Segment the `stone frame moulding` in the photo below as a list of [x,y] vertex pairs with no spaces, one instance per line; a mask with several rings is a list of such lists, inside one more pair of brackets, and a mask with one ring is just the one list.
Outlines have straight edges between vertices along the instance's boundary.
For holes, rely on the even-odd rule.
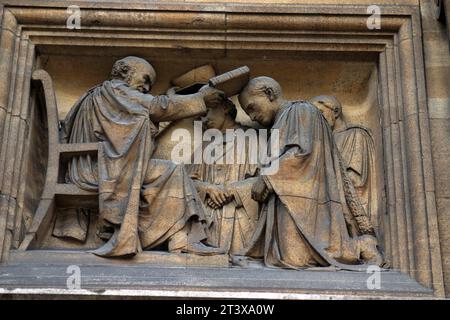
[[0,1],[1,36],[0,41],[0,153],[0,260],[6,263],[20,240],[16,229],[23,208],[25,171],[24,160],[27,156],[30,114],[33,106],[30,96],[30,80],[40,48],[89,47],[99,48],[106,47],[212,49],[226,56],[238,50],[242,53],[260,50],[294,52],[366,53],[378,55],[378,102],[380,107],[384,157],[387,221],[385,228],[385,250],[394,268],[414,279],[424,287],[432,289],[435,297],[444,297],[444,291],[436,208],[429,122],[425,85],[419,4],[414,0],[395,1],[395,5],[385,1],[377,1],[381,11],[381,30],[367,29],[367,1],[361,0],[359,5],[305,3],[293,5],[271,5],[243,3],[160,3],[134,0],[123,4],[113,1],[70,1],[81,8],[82,30],[66,29],[67,5],[64,1],[17,1]]

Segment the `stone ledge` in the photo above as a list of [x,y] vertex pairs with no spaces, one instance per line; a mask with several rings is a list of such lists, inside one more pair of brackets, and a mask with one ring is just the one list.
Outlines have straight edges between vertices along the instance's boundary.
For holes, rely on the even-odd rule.
[[136,299],[148,299],[152,300],[163,299],[254,299],[287,300],[425,300],[423,299],[432,300],[438,299],[430,296],[416,295],[405,296],[401,295],[354,295],[350,294],[310,293],[301,293],[254,291],[216,291],[206,290],[202,291],[198,290],[128,290],[124,289],[114,290],[109,289],[104,291],[57,289],[48,288],[16,289],[11,290],[0,288],[0,298],[5,300],[36,299],[91,300],[125,299],[129,300]]
[[[119,6],[122,8],[137,6],[148,6],[157,4],[162,5],[209,5],[222,6],[231,4],[252,5],[266,5],[266,0],[180,0],[163,0],[156,3],[149,2],[148,0],[131,0],[124,4],[122,0],[74,0],[72,4],[79,5],[83,5],[96,8],[99,7],[114,7]],[[298,5],[308,5],[312,4],[319,5],[382,5],[397,6],[406,5],[419,6],[419,0],[272,0],[271,5],[289,6]],[[45,7],[51,6],[54,7],[68,7],[67,1],[61,0],[0,0],[0,4],[8,5],[29,6],[35,6],[37,5]]]
[[[335,13],[339,13],[346,12],[352,15],[367,15],[367,8],[371,5],[377,5],[382,7],[382,15],[393,15],[404,14],[409,15],[420,6],[417,0],[346,0],[342,1],[334,0],[295,0],[290,2],[284,1],[276,1],[268,7],[264,0],[255,0],[251,1],[245,0],[236,1],[224,0],[217,1],[211,0],[195,0],[191,1],[187,0],[183,1],[175,0],[151,2],[147,0],[132,0],[125,3],[121,0],[112,1],[110,0],[73,0],[69,5],[78,5],[81,9],[96,10],[106,9],[111,10],[138,10],[200,12],[221,12],[280,13],[319,13],[331,10]],[[33,7],[66,9],[68,5],[67,1],[61,0],[0,0],[0,5],[4,5],[7,9],[16,8],[28,8]]]
[[229,255],[201,256],[190,254],[177,254],[159,251],[144,251],[132,258],[103,258],[87,252],[76,250],[32,250],[24,251],[16,250],[11,252],[9,262],[15,265],[30,264],[43,265],[41,264],[62,265],[85,265],[89,266],[98,265],[106,265],[111,266],[115,265],[130,266],[143,265],[149,266],[172,267],[229,267]]
[[[167,260],[174,259],[170,254],[159,253],[144,254],[139,263],[131,267],[128,262],[121,259],[103,259],[91,255],[70,253],[66,251],[57,253],[40,252],[39,259],[29,252],[13,253],[12,258],[7,265],[0,267],[0,294],[7,295],[43,298],[50,296],[57,297],[111,298],[115,297],[180,298],[249,298],[272,299],[341,299],[364,298],[378,299],[417,298],[433,298],[433,291],[422,286],[408,276],[395,271],[381,272],[381,289],[371,290],[367,289],[367,279],[373,275],[364,272],[332,271],[325,269],[304,270],[300,271],[264,268],[250,269],[217,267],[219,261],[224,260],[223,256],[214,257],[196,257],[202,259],[216,261],[216,267],[195,267],[184,265],[173,267],[152,265],[151,257],[166,256]],[[81,280],[80,290],[67,290],[67,281],[71,273],[67,273],[68,266],[73,264],[80,266]],[[69,261],[67,259],[66,255],[71,257]],[[174,255],[177,260],[180,255]]]

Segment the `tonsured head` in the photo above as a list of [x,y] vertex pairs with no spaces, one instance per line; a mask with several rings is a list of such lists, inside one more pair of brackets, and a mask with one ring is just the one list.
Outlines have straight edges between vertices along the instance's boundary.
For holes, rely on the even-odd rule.
[[270,126],[272,125],[277,113],[280,109],[283,102],[282,89],[278,82],[271,78],[263,76],[251,79],[239,96],[239,101],[243,109],[249,116],[252,120],[257,122],[264,126]]
[[327,121],[331,128],[333,128],[336,122],[336,119],[340,117],[342,113],[342,104],[338,101],[336,97],[328,95],[320,95],[310,99],[310,102],[319,109]]

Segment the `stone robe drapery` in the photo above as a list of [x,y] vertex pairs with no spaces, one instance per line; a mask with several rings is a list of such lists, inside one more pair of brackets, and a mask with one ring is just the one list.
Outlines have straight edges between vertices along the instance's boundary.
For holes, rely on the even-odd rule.
[[[250,163],[250,156],[247,142],[244,149],[238,148],[236,136],[232,135],[224,135],[224,153],[214,163],[210,164],[203,163],[191,166],[190,173],[191,178],[198,183],[206,182],[207,184],[218,185],[223,185],[233,196],[233,201],[229,202],[219,209],[215,209],[205,206],[210,223],[209,228],[208,244],[223,249],[226,254],[236,254],[241,251],[248,245],[253,233],[258,217],[258,203],[251,199],[251,189],[255,180],[253,177],[257,174],[258,165]],[[238,152],[245,152],[245,161],[238,161]],[[205,202],[207,195],[199,190],[200,197]],[[231,155],[230,159],[233,159],[233,163],[226,163],[227,155]],[[245,131],[246,128],[240,128],[236,127],[235,129],[240,129]]]
[[65,130],[69,143],[101,142],[98,160],[90,156],[74,157],[69,164],[67,179],[82,189],[99,192],[99,202],[100,224],[104,223],[113,225],[119,228],[105,245],[93,252],[99,255],[108,256],[118,256],[134,254],[143,248],[151,248],[165,241],[182,229],[191,217],[197,216],[199,220],[204,220],[203,209],[197,194],[183,167],[169,161],[150,159],[154,148],[154,137],[158,131],[156,124],[160,121],[168,121],[203,114],[206,110],[203,99],[197,95],[177,96],[154,96],[142,93],[130,87],[122,80],[111,80],[89,90],[71,109],[65,120]]
[[330,128],[319,110],[308,102],[292,102],[278,113],[272,129],[280,131],[279,169],[275,174],[262,176],[268,186],[274,191],[262,207],[260,219],[250,245],[243,254],[253,257],[263,257],[267,266],[275,267],[298,268],[330,265],[344,267],[348,264],[355,264],[359,262],[358,241],[350,235],[348,225],[350,213],[346,203],[343,185],[343,178],[337,151]]
[[362,205],[370,220],[376,230],[379,225],[380,195],[375,168],[375,149],[373,137],[369,129],[358,125],[350,125],[342,129],[333,132],[336,144],[342,156],[347,170],[347,174],[353,183]]

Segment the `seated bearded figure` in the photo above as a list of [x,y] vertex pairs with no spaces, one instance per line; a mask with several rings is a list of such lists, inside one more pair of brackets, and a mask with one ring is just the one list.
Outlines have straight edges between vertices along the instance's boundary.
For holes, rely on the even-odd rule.
[[[151,249],[167,242],[170,252],[189,252],[206,255],[215,254],[220,251],[202,243],[207,237],[204,208],[193,183],[183,167],[167,160],[152,159],[155,135],[158,131],[158,122],[167,121],[206,114],[206,104],[222,98],[222,93],[205,85],[198,93],[189,95],[154,96],[149,93],[155,81],[156,73],[152,66],[143,59],[131,56],[120,60],[114,64],[110,79],[86,92],[72,108],[66,118],[64,124],[68,143],[79,143],[98,142],[100,146],[98,159],[88,156],[77,156],[70,161],[67,174],[67,180],[82,189],[99,192],[99,209],[98,234],[108,242],[92,252],[102,256],[125,256],[134,255],[144,249]],[[74,220],[67,216],[59,216],[53,234],[59,237],[74,237],[82,241],[87,230],[72,230],[81,228],[79,224],[66,223]]]

